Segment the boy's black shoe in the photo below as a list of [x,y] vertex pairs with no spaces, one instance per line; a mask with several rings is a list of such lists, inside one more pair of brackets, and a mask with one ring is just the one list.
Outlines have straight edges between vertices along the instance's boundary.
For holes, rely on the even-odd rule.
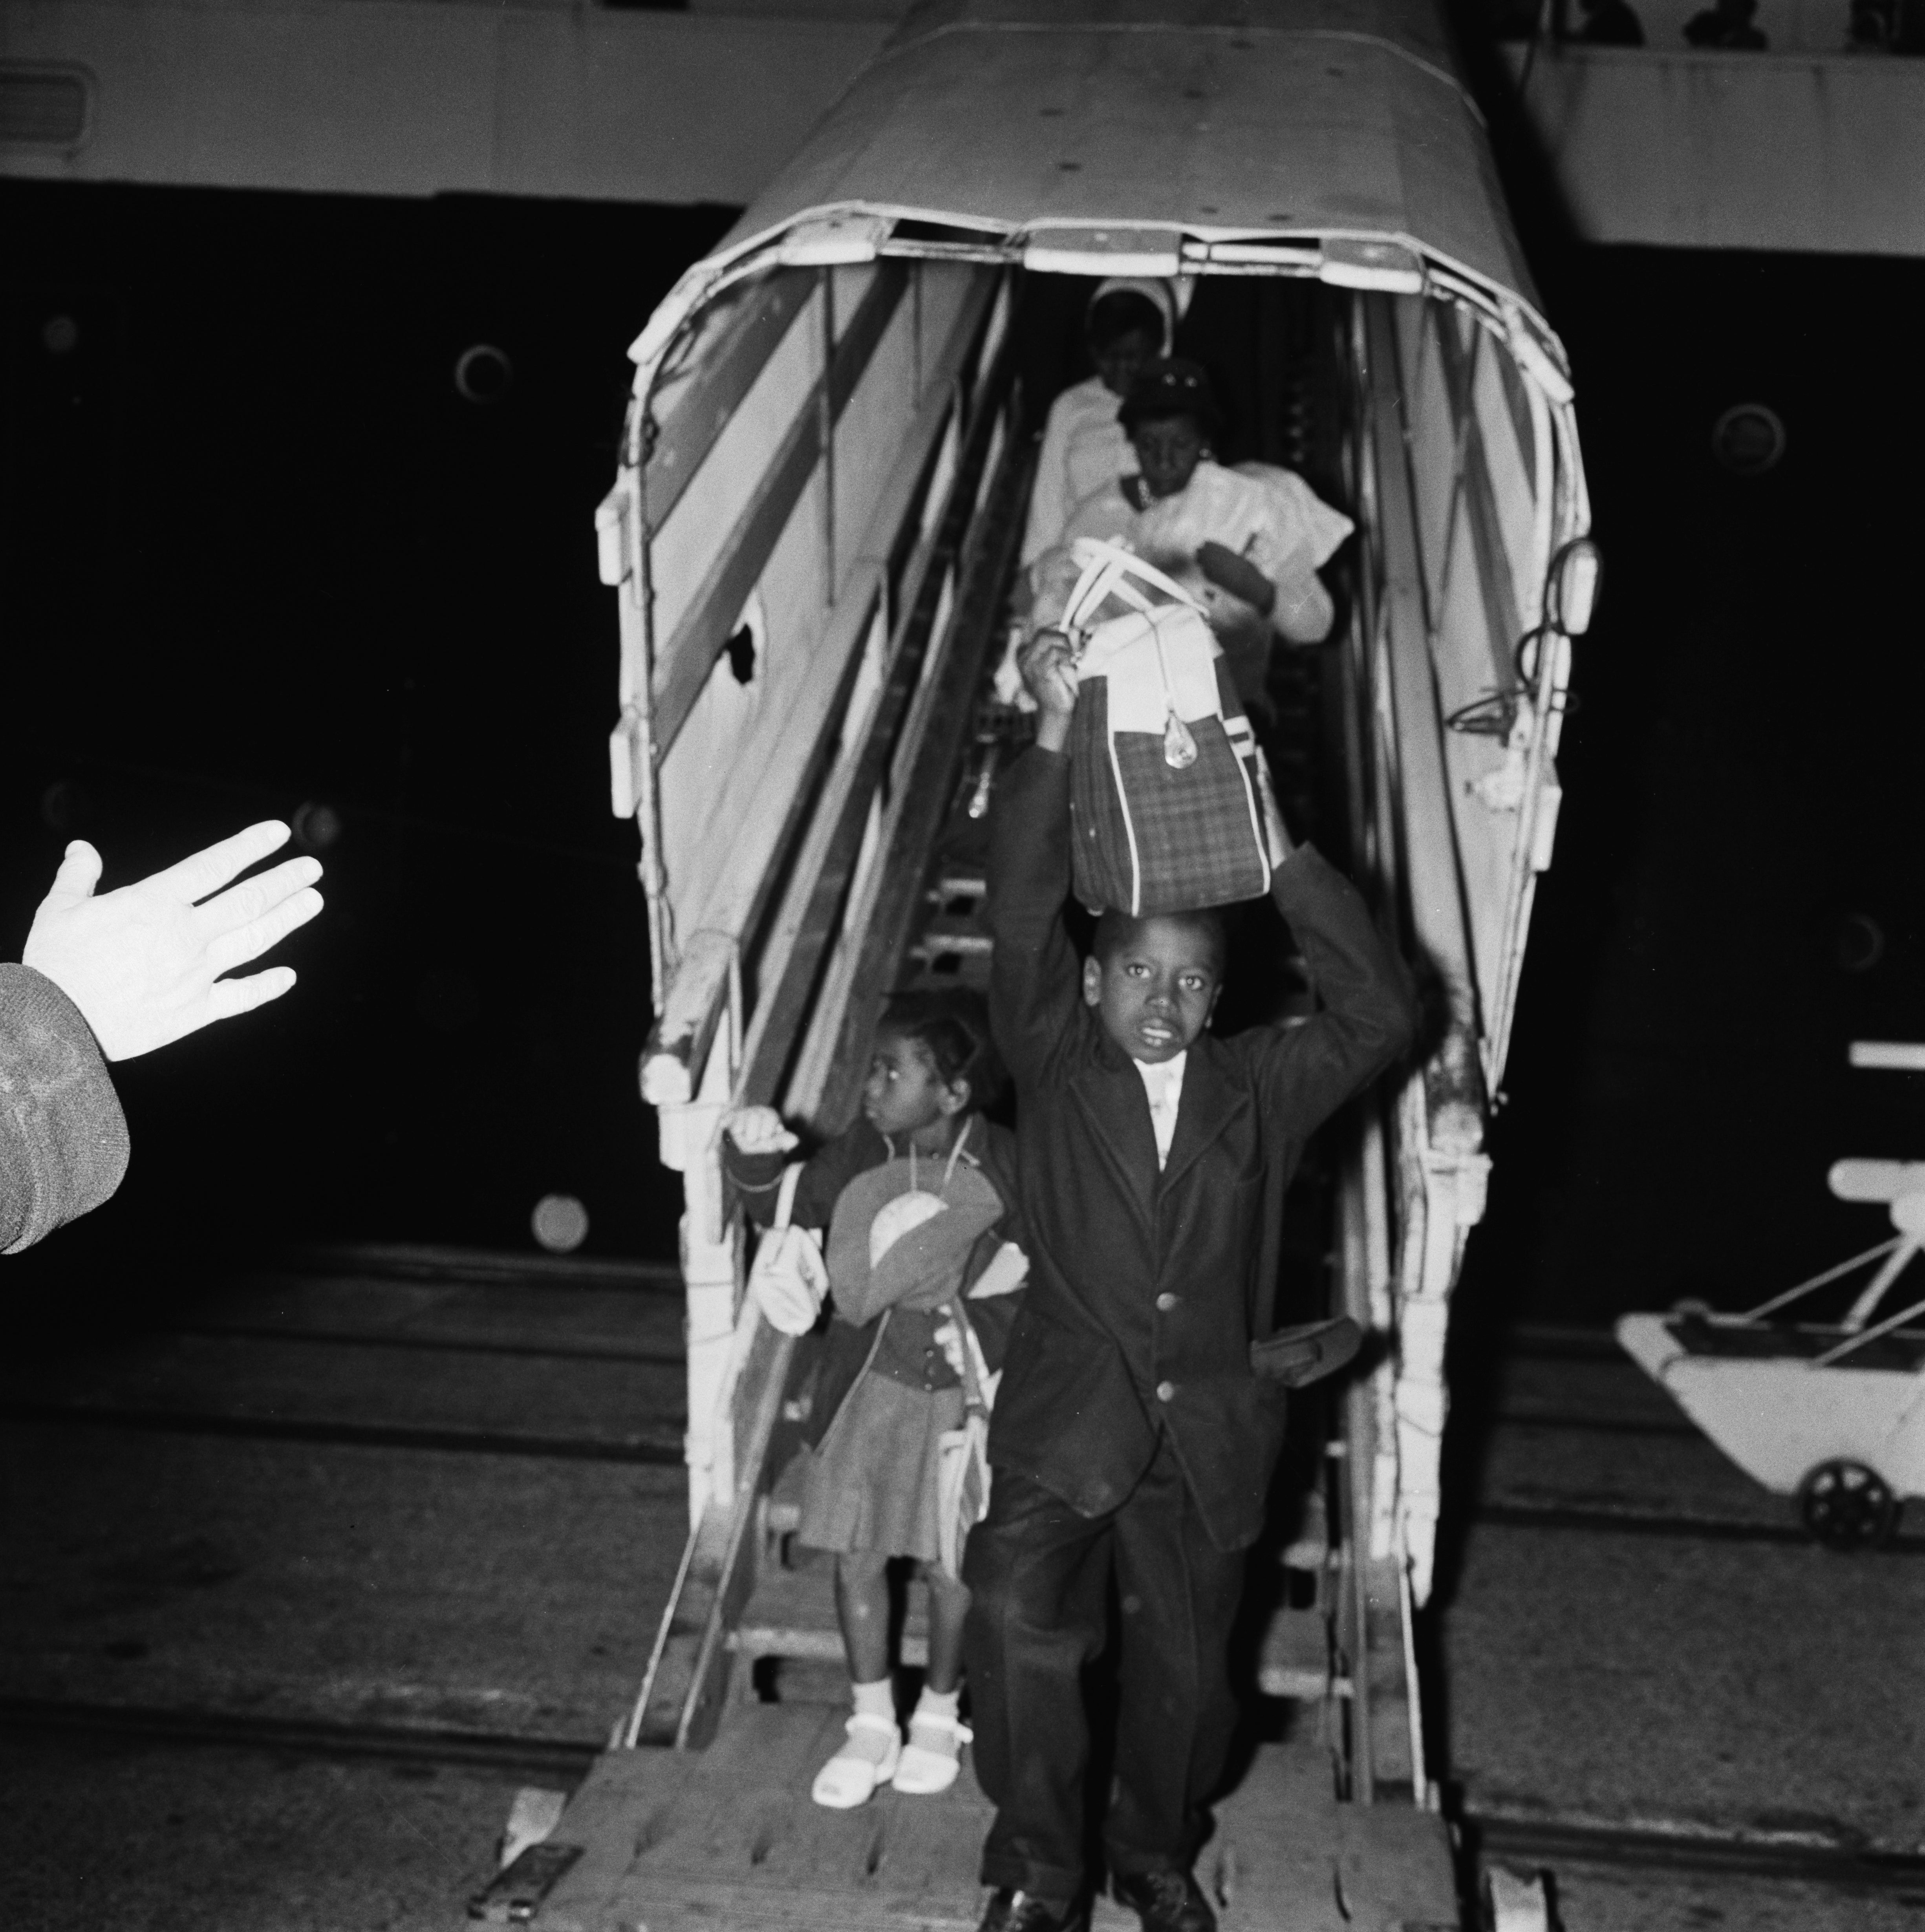
[[1324,1378],[1348,1364],[1357,1354],[1363,1334],[1355,1320],[1346,1316],[1285,1328],[1249,1345],[1252,1369],[1258,1378],[1276,1382],[1288,1388],[1300,1388]]
[[1138,1912],[1144,1932],[1217,1932],[1217,1918],[1204,1894],[1191,1874],[1165,1869],[1113,1876],[1112,1890],[1117,1900]]
[[1075,1900],[1066,1904],[1045,1900],[1033,1893],[1005,1886],[994,1892],[979,1928],[979,1932],[1087,1932],[1087,1912]]

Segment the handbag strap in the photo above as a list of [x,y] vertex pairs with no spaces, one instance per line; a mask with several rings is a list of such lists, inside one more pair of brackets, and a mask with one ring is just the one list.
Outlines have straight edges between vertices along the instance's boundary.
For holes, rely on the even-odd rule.
[[987,1415],[988,1408],[976,1371],[971,1346],[973,1338],[973,1330],[964,1310],[962,1298],[959,1294],[948,1304],[948,1312],[957,1324],[962,1365],[961,1376],[967,1410]]
[[885,1307],[876,1322],[876,1333],[858,1376],[858,1380],[868,1374],[880,1349],[889,1317],[894,1311],[894,1304]]
[[778,1231],[787,1228],[791,1222],[794,1202],[805,1162],[793,1162],[786,1166],[781,1178],[772,1229]]

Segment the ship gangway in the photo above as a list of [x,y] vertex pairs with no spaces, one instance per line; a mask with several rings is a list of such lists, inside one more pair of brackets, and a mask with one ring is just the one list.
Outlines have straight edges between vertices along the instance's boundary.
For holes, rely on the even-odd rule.
[[[1330,1231],[1322,1292],[1381,1339],[1371,1369],[1331,1402],[1324,1438],[1279,1507],[1284,1588],[1252,1652],[1249,1692],[1271,1714],[1201,1868],[1231,1928],[1405,1928],[1459,1922],[1450,1848],[1423,1730],[1413,1621],[1432,1587],[1451,1288],[1486,1195],[1486,1124],[1503,1071],[1536,880],[1550,860],[1559,796],[1555,764],[1572,656],[1597,580],[1570,378],[1504,208],[1480,116],[1427,0],[934,0],[916,7],[775,183],[641,330],[619,477],[598,513],[601,568],[621,614],[620,717],[610,742],[614,810],[637,823],[652,948],[654,1022],[640,1082],[685,1193],[690,1537],[634,1706],[561,1821],[517,1912],[554,1930],[973,1927],[984,1806],[967,1772],[952,1795],[825,1813],[807,1795],[844,1714],[829,1575],[793,1547],[797,1348],[744,1295],[751,1236],[724,1195],[717,1138],[730,1107],[763,1102],[820,1134],[849,1119],[880,1002],[901,984],[984,982],[980,818],[1011,724],[986,705],[1042,410],[1036,332],[1111,274],[1184,278],[1231,382],[1321,450],[1324,488],[1360,525],[1332,572],[1343,616],[1303,711],[1334,808],[1333,844],[1435,996],[1422,1054],[1326,1136]],[[919,1661],[922,1618],[911,1594],[901,1648]]]

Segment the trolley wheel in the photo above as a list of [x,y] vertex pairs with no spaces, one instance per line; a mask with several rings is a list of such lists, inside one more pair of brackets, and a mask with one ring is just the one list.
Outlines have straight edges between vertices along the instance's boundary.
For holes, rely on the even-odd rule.
[[1804,1524],[1816,1539],[1831,1549],[1847,1552],[1882,1545],[1890,1540],[1898,1519],[1899,1504],[1891,1488],[1876,1472],[1860,1462],[1837,1459],[1820,1464],[1807,1475],[1801,1489],[1801,1505]]

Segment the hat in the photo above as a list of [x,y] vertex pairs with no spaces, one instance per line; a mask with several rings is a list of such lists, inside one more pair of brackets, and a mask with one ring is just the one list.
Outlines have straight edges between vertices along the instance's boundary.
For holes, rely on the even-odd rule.
[[1090,297],[1085,315],[1093,322],[1097,308],[1111,298],[1120,296],[1136,296],[1155,310],[1159,321],[1156,352],[1166,355],[1173,346],[1175,324],[1185,305],[1179,286],[1161,278],[1117,277],[1102,280]]
[[1192,416],[1207,438],[1220,434],[1222,420],[1207,374],[1198,364],[1185,359],[1169,358],[1150,362],[1138,372],[1118,412],[1118,421],[1126,434],[1132,434],[1139,424],[1184,415]]

